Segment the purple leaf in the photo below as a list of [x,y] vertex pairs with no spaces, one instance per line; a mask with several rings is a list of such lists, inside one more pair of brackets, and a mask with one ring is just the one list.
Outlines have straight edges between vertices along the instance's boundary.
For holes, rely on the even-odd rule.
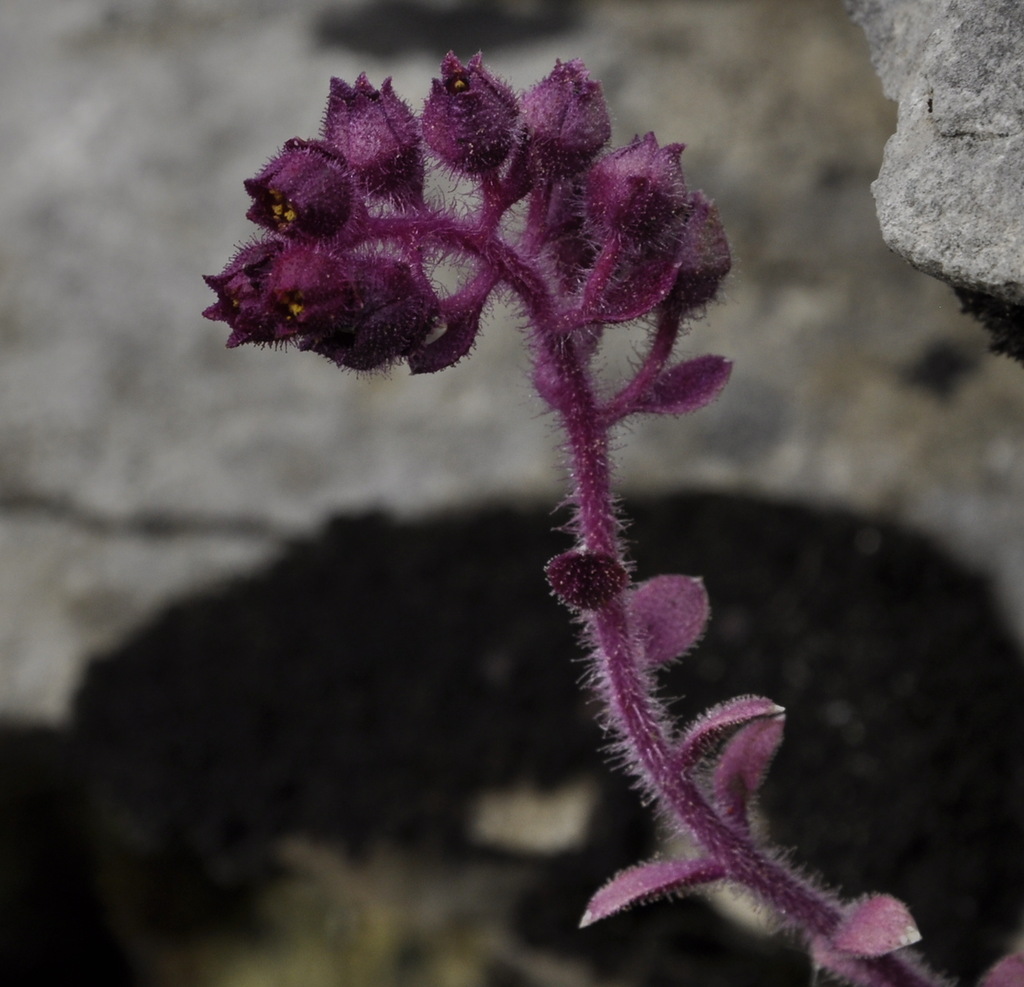
[[684,362],[668,369],[656,380],[648,393],[638,400],[633,410],[661,414],[680,414],[692,412],[705,406],[715,399],[728,381],[732,365],[726,358],[714,355],[705,355]]
[[620,266],[595,305],[593,316],[601,321],[611,323],[631,321],[648,312],[665,299],[676,283],[680,263],[671,253],[655,255],[649,250],[627,258]]
[[663,575],[647,580],[631,594],[629,607],[643,642],[644,655],[649,666],[662,665],[685,653],[699,639],[705,628],[710,612],[707,594],[701,579],[680,575]]
[[744,830],[748,829],[747,808],[751,795],[759,789],[782,740],[785,719],[780,715],[771,715],[753,721],[740,728],[727,742],[719,756],[714,775],[714,791],[716,803],[723,814],[741,825]]
[[978,987],[1021,987],[1024,983],[1024,951],[1004,958],[991,967],[979,983]]
[[866,958],[882,956],[920,941],[921,935],[906,905],[897,899],[886,894],[877,894],[869,897],[857,903],[848,913],[831,938],[831,947],[841,953]]
[[688,729],[678,747],[676,765],[677,770],[685,771],[692,767],[729,733],[752,721],[768,717],[777,718],[785,710],[767,698],[754,696],[743,696],[726,701],[711,708],[695,720]]
[[674,860],[655,862],[639,865],[621,872],[599,890],[590,900],[580,923],[581,929],[636,904],[648,902],[670,894],[688,891],[698,886],[722,879],[725,875],[724,869],[716,862],[704,860]]
[[454,313],[446,319],[446,328],[442,334],[411,354],[408,361],[412,374],[432,373],[452,366],[464,357],[471,349],[479,332],[480,305],[471,309]]

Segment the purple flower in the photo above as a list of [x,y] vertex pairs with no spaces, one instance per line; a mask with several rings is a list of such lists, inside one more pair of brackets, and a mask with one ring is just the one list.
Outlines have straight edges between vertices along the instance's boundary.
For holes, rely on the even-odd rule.
[[354,87],[337,78],[331,78],[329,99],[323,126],[324,141],[341,154],[359,181],[361,187],[368,195],[389,197],[401,201],[417,201],[423,198],[424,168],[419,122],[407,104],[394,94],[390,77],[385,80],[378,92],[363,73],[359,76]]
[[232,331],[227,342],[227,347],[234,347],[246,342],[269,343],[279,339],[278,330],[280,321],[275,313],[268,305],[268,281],[273,261],[283,247],[282,240],[266,239],[254,242],[241,248],[219,275],[204,276],[205,283],[217,293],[217,301],[202,313],[207,319],[226,322]]
[[465,65],[450,51],[441,64],[442,78],[433,80],[431,93],[425,104],[422,116],[423,131],[426,142],[444,163],[466,174],[477,174],[495,169],[504,162],[515,142],[519,118],[518,100],[510,88],[483,68],[481,55],[477,54]]
[[352,195],[351,178],[345,163],[315,143],[294,139],[253,178],[245,181],[245,188],[254,201],[246,216],[252,221],[272,231],[288,236],[319,238],[336,236],[344,227],[352,212]]
[[683,226],[688,202],[685,182],[679,159],[684,145],[672,144],[660,147],[652,132],[635,140],[628,145],[612,151],[594,164],[588,172],[586,197],[588,214],[599,239],[617,236],[624,245],[648,251],[669,242],[677,236]]
[[300,244],[283,253],[275,262],[268,281],[269,301],[279,320],[289,327],[300,349],[311,350],[329,358],[339,366],[364,371],[382,368],[419,350],[438,322],[439,304],[426,278],[403,262],[378,256],[328,253]]
[[680,265],[671,295],[684,314],[701,308],[714,298],[719,286],[731,269],[731,253],[717,207],[698,191],[690,194],[690,208],[682,239]]
[[611,123],[600,84],[590,78],[582,62],[575,60],[565,63],[557,61],[554,70],[543,80],[522,96],[523,116],[531,142],[530,147],[531,162],[538,175],[547,178],[559,178],[576,174],[586,166],[611,137]]

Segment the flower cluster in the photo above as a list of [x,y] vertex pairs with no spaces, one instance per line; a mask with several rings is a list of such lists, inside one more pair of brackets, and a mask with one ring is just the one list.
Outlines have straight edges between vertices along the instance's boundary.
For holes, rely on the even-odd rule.
[[[607,152],[611,126],[601,90],[579,61],[559,63],[548,77],[521,95],[491,74],[478,55],[464,63],[449,53],[419,115],[396,95],[388,78],[378,91],[362,74],[353,85],[333,78],[321,135],[315,140],[292,139],[245,187],[253,202],[247,215],[263,234],[241,248],[221,273],[205,278],[218,297],[204,314],[231,327],[228,345],[293,343],[327,357],[339,366],[367,372],[405,360],[414,373],[438,371],[460,360],[472,348],[488,298],[499,285],[529,296],[530,308],[550,311],[564,334],[598,323],[626,322],[663,305],[678,319],[709,301],[729,268],[729,252],[716,211],[700,193],[688,191],[679,162],[682,145],[659,146],[652,134]],[[455,176],[475,189],[476,213],[425,194],[429,171]],[[433,274],[446,259],[468,274],[454,289],[437,283]],[[512,206],[526,198],[526,222],[512,223]]]
[[[849,903],[794,871],[751,824],[751,805],[782,739],[784,711],[769,699],[749,695],[721,703],[678,731],[657,691],[657,671],[695,645],[710,615],[703,583],[685,575],[663,575],[634,584],[611,485],[611,433],[629,415],[690,413],[715,399],[729,377],[730,363],[717,355],[676,360],[673,350],[682,326],[714,297],[731,261],[716,207],[684,182],[679,144],[660,145],[651,133],[617,149],[607,149],[611,126],[601,90],[578,61],[557,64],[549,76],[519,96],[486,70],[479,55],[464,63],[449,53],[418,116],[394,94],[389,79],[377,91],[363,75],[353,85],[334,79],[320,138],[292,140],[245,187],[253,202],[247,214],[263,234],[240,249],[222,272],[206,279],[218,298],[203,314],[230,325],[228,345],[293,343],[360,372],[405,362],[414,373],[433,372],[455,364],[472,349],[487,302],[497,289],[516,297],[528,322],[533,384],[564,430],[576,546],[547,563],[548,584],[581,623],[591,647],[592,680],[620,759],[664,816],[686,833],[695,850],[687,860],[658,860],[626,869],[593,896],[582,918],[587,925],[637,903],[722,882],[750,891],[803,940],[817,965],[863,987],[935,987],[945,983],[905,950],[920,937],[906,905],[882,893]],[[625,382],[602,381],[598,357],[605,327],[641,319],[649,333]],[[1024,982],[1024,953],[996,964],[982,987],[1014,987]],[[430,194],[430,172],[439,172],[446,185],[469,190],[463,201]],[[441,267],[461,272],[455,286],[439,284]]]

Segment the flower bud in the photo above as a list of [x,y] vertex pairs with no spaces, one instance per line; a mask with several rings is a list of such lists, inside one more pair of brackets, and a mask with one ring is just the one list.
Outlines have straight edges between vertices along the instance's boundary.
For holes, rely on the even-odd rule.
[[202,312],[207,319],[226,322],[232,331],[227,342],[227,347],[234,347],[246,342],[268,343],[279,339],[278,329],[280,321],[267,303],[267,286],[274,259],[282,251],[283,241],[267,239],[252,243],[240,249],[220,274],[205,276],[204,280],[217,294],[218,300]]
[[610,555],[602,553],[574,550],[555,557],[548,562],[545,571],[549,584],[562,602],[571,607],[586,610],[598,609],[624,590],[628,584],[628,573],[620,563]]
[[697,190],[690,197],[690,210],[685,226],[681,250],[682,260],[671,295],[684,313],[699,309],[713,299],[720,284],[731,268],[731,254],[717,207]]
[[411,109],[394,93],[390,76],[385,80],[379,92],[372,86],[364,73],[359,76],[354,87],[337,78],[331,78],[330,93],[323,128],[324,141],[343,156],[365,192],[371,195],[386,196],[402,201],[418,200],[423,196],[424,168],[419,124]]
[[666,243],[677,236],[685,220],[684,214],[688,204],[685,182],[679,160],[683,145],[675,144],[659,147],[653,134],[649,133],[643,138],[637,138],[630,144],[613,151],[596,162],[589,170],[587,184],[587,212],[599,237],[618,234],[627,246]]
[[352,209],[352,193],[350,176],[344,163],[314,143],[295,139],[286,144],[281,154],[268,163],[256,177],[245,181],[245,188],[254,201],[246,217],[261,226],[289,237],[294,236],[316,238],[330,237],[339,233],[350,217]]
[[268,285],[271,302],[279,316],[291,327],[299,349],[312,350],[330,359],[339,366],[364,371],[378,369],[412,353],[422,346],[438,320],[438,301],[425,277],[400,261],[374,256],[329,254],[306,246],[295,246],[281,255],[273,266]]
[[575,174],[585,167],[611,137],[611,123],[600,84],[590,79],[582,61],[574,60],[566,63],[557,61],[554,69],[547,77],[525,93],[522,99],[523,115],[531,140],[530,155],[536,173],[545,178],[561,178]]
[[441,64],[442,78],[433,80],[431,93],[425,104],[422,116],[423,132],[428,145],[447,165],[468,174],[476,174],[496,168],[502,164],[514,144],[519,113],[516,97],[510,88],[482,67],[482,55],[476,54],[465,67],[450,51]]

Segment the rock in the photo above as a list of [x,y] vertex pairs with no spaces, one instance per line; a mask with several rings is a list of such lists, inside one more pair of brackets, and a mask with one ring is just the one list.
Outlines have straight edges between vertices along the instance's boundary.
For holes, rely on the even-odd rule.
[[845,0],[850,16],[865,30],[873,61],[887,95],[900,103],[897,131],[887,144],[881,171],[873,187],[883,236],[889,246],[918,269],[969,292],[979,292],[1016,307],[1024,303],[1024,122],[1024,11],[1016,0],[933,0],[929,2]]

